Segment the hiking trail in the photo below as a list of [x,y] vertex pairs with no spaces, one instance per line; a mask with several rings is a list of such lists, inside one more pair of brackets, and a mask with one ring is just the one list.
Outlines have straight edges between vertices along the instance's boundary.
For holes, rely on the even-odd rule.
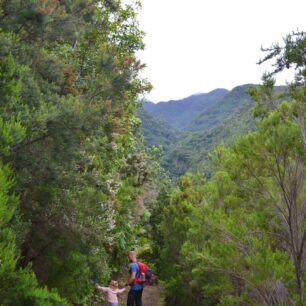
[[[163,288],[161,285],[155,285],[153,286],[146,286],[143,291],[142,300],[142,302],[143,306],[159,306],[159,303],[162,296]],[[128,291],[126,293],[121,295],[119,306],[126,306],[127,293]]]

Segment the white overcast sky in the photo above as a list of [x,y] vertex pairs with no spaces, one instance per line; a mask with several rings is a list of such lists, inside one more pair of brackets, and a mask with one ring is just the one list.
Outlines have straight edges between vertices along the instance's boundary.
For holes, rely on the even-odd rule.
[[[145,97],[153,102],[164,101],[182,98],[200,92],[208,92],[216,88],[224,88],[231,89],[236,86],[247,83],[260,83],[262,74],[265,70],[269,70],[269,64],[263,67],[256,64],[260,56],[264,56],[260,49],[261,45],[268,47],[274,42],[281,42],[283,36],[297,29],[306,31],[306,0],[300,0],[146,0],[142,0],[143,7],[138,16],[140,28],[146,32],[145,42],[146,46],[145,50],[138,53],[138,57],[147,65],[143,75],[153,84],[154,89]],[[291,80],[289,74],[282,74],[277,79],[277,84],[285,84],[285,80]]]

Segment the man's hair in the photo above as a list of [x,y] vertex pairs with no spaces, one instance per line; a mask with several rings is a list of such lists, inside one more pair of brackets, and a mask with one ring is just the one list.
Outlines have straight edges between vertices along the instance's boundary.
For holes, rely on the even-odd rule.
[[137,255],[137,254],[135,250],[129,250],[131,251],[127,251],[129,252],[127,253],[129,258],[131,258],[136,259]]

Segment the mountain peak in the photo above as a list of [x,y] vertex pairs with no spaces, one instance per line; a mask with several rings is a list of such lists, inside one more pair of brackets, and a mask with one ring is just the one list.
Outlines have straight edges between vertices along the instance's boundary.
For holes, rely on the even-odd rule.
[[173,127],[180,129],[182,129],[187,126],[195,117],[218,101],[226,95],[229,91],[225,89],[219,88],[207,93],[198,93],[190,96],[183,99],[177,100],[171,100],[167,102],[160,102],[156,104],[150,103],[145,103],[144,108],[154,116],[167,122]]

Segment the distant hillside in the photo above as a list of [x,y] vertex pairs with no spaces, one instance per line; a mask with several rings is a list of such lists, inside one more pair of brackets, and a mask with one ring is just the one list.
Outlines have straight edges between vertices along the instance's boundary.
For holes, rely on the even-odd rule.
[[[209,153],[218,145],[223,142],[226,145],[230,144],[234,138],[255,128],[255,123],[253,117],[253,109],[255,103],[246,91],[251,85],[247,84],[236,87],[230,91],[222,89],[218,89],[207,94],[191,97],[177,101],[164,102],[156,104],[147,102],[143,111],[139,113],[143,123],[142,128],[147,145],[163,145],[165,150],[160,164],[167,170],[174,179],[182,175],[187,171],[203,171],[209,175],[210,171],[210,166],[208,160]],[[284,92],[286,88],[285,86],[276,87],[276,92]],[[204,108],[200,113],[195,111]],[[184,125],[182,122],[182,118],[185,118]],[[180,127],[176,129],[171,126]]]
[[165,151],[169,151],[170,146],[177,143],[179,139],[178,136],[179,132],[177,131],[165,122],[151,115],[149,112],[142,108],[143,109],[139,109],[138,114],[142,121],[142,130],[144,137],[146,146],[157,146],[162,145]]
[[246,85],[238,86],[233,89],[225,95],[220,100],[215,103],[210,107],[206,109],[189,124],[185,129],[189,131],[195,131],[204,130],[215,126],[221,123],[225,120],[235,112],[240,109],[248,110],[255,103],[250,96],[246,91],[251,85],[246,83]]
[[156,104],[149,102],[144,102],[144,109],[154,116],[166,122],[173,127],[177,129],[182,129],[186,127],[201,113],[205,110],[209,108],[215,103],[224,97],[229,91],[225,89],[217,89],[208,93],[193,95],[184,99],[175,101],[173,100],[166,102],[160,102]]
[[204,171],[206,175],[210,175],[211,170],[208,158],[213,149],[218,145],[222,143],[228,145],[238,136],[247,132],[250,130],[255,129],[255,123],[252,114],[252,105],[249,109],[239,108],[225,119],[214,126],[203,130],[190,132],[186,131],[181,137],[181,140],[171,147],[171,149],[168,153],[164,155],[161,161],[162,166],[167,169],[172,177],[178,177],[182,175],[187,171]]

